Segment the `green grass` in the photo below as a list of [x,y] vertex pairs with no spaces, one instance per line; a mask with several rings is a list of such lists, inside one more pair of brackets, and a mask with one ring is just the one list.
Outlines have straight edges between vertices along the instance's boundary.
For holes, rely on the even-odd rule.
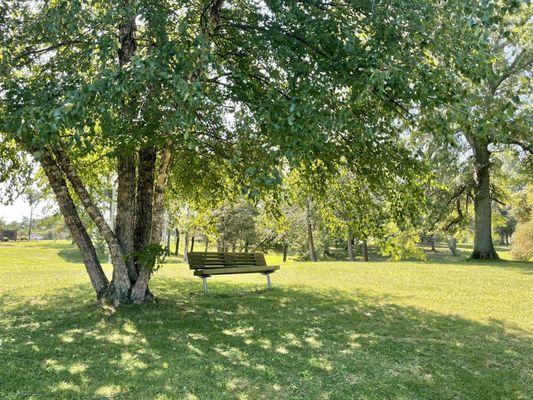
[[435,257],[437,261],[349,263],[345,262],[303,263],[289,262],[272,276],[274,291],[264,291],[265,279],[261,274],[210,278],[208,296],[201,295],[201,281],[175,259],[155,274],[151,287],[160,300],[157,304],[140,307],[125,307],[113,313],[96,307],[86,273],[74,247],[68,242],[0,243],[0,399],[402,399],[533,399],[533,263],[477,262],[450,259],[441,251]]

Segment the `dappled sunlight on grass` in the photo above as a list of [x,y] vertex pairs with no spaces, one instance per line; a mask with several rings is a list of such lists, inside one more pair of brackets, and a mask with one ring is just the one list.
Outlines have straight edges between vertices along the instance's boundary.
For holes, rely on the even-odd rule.
[[[185,398],[188,394],[202,398],[323,398],[353,398],[353,393],[361,393],[356,397],[501,398],[512,392],[516,398],[526,398],[531,386],[527,371],[532,361],[530,336],[508,333],[503,326],[479,324],[462,318],[421,311],[414,308],[380,304],[380,299],[360,292],[354,298],[336,290],[314,293],[292,289],[277,289],[271,292],[255,292],[248,286],[249,293],[231,299],[214,295],[205,297],[191,294],[191,283],[160,279],[156,287],[162,298],[158,304],[141,307],[124,308],[108,315],[93,306],[90,290],[84,285],[57,292],[46,304],[22,301],[2,318],[2,344],[6,367],[1,372],[3,398],[22,398],[21,392],[47,398],[157,398]],[[217,282],[215,288],[231,292],[238,289],[232,284]],[[35,324],[27,325],[28,310]],[[32,371],[31,379],[27,379],[27,371]]]
[[[468,264],[372,263],[291,264],[273,275],[274,291],[264,291],[264,277],[256,275],[209,279],[209,296],[201,295],[201,283],[183,264],[167,264],[154,277],[152,289],[159,299],[157,303],[139,307],[125,307],[114,312],[97,308],[82,267],[57,257],[40,266],[33,264],[23,268],[18,280],[15,275],[20,266],[0,267],[1,278],[0,313],[0,399],[22,399],[290,399],[416,398],[523,399],[532,398],[532,355],[531,274],[523,274],[530,264],[515,269]],[[63,272],[63,279],[55,281],[58,272]],[[29,270],[34,279],[25,280]]]

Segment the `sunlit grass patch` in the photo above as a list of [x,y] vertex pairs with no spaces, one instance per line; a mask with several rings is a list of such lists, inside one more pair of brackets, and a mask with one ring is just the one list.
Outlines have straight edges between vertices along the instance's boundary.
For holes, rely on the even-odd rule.
[[73,245],[65,242],[45,242],[0,246],[0,399],[271,399],[383,399],[387,398],[424,399],[527,399],[533,396],[532,370],[533,360],[533,266],[527,263],[454,261],[349,263],[345,262],[309,263],[290,262],[272,276],[274,291],[267,292],[261,274],[210,278],[210,294],[203,297],[201,283],[183,263],[167,263],[153,278],[152,290],[159,298],[158,303],[140,307],[125,307],[113,313],[98,309],[82,264],[72,257]]

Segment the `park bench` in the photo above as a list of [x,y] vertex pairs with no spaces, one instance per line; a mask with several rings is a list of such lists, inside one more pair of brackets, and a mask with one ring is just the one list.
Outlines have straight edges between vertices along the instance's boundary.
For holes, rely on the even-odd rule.
[[188,254],[189,269],[194,270],[194,275],[202,278],[204,294],[207,294],[207,278],[216,275],[235,274],[260,273],[267,276],[267,289],[271,289],[271,285],[270,274],[279,269],[278,265],[267,266],[263,253],[236,253],[214,252],[192,252]]

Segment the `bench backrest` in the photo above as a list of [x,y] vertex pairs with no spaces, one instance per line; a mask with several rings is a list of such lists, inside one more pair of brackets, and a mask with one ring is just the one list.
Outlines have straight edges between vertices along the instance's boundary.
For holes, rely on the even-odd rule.
[[212,252],[192,252],[188,254],[188,259],[190,269],[198,269],[207,267],[212,268],[223,267],[256,266],[266,266],[266,261],[263,253],[234,253]]

